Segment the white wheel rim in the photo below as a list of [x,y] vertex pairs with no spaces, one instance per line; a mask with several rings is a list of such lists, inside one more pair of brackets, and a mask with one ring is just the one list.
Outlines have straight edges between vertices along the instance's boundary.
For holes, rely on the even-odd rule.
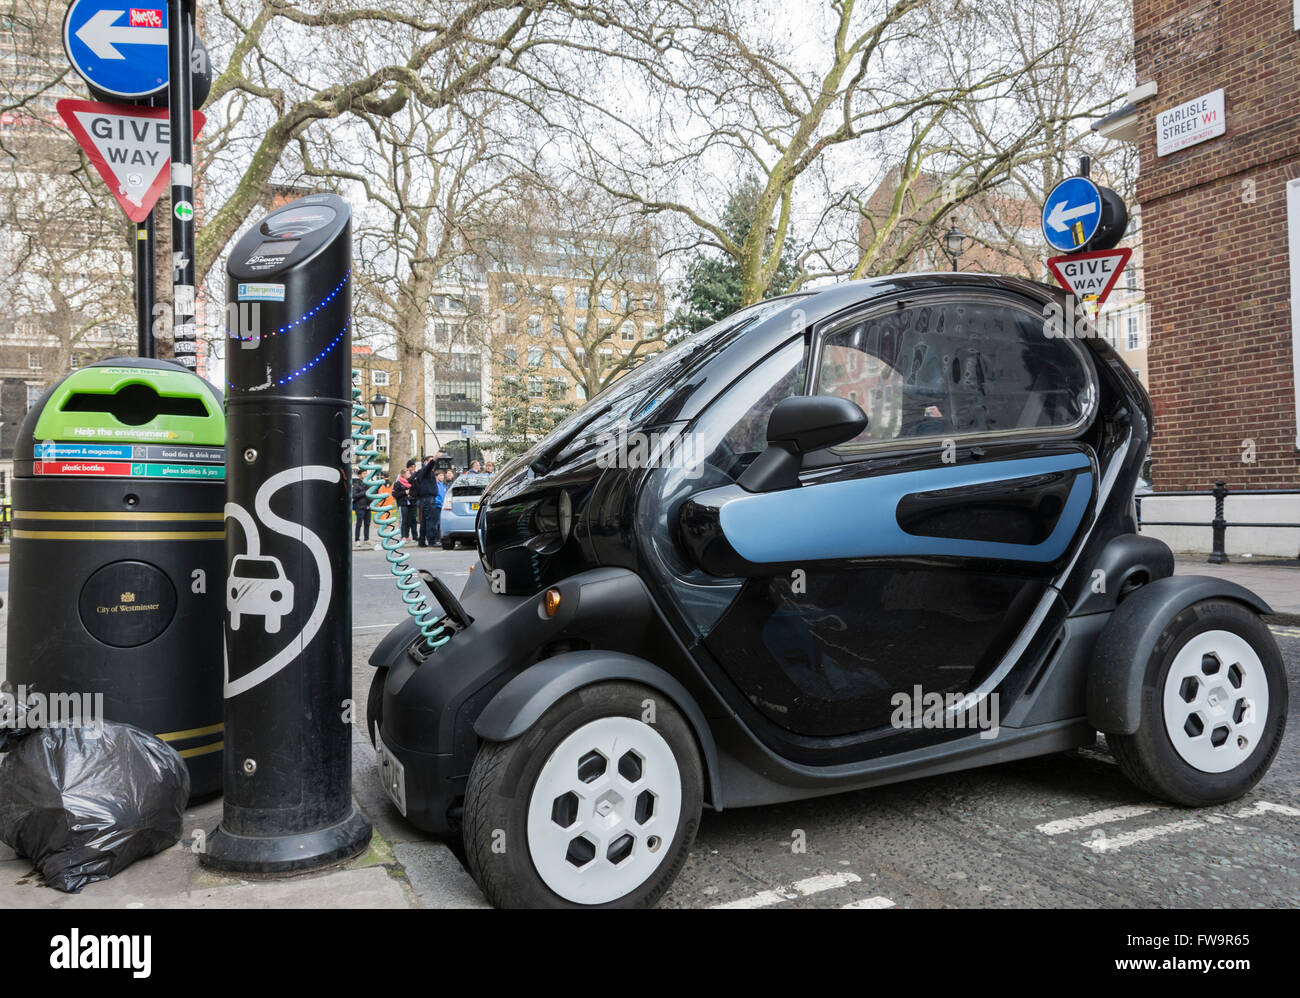
[[1267,678],[1259,656],[1244,638],[1229,631],[1215,630],[1195,635],[1178,652],[1168,672],[1163,693],[1163,708],[1166,732],[1179,756],[1195,769],[1208,773],[1224,773],[1238,766],[1250,756],[1263,737],[1269,704]]
[[530,798],[527,817],[528,846],[533,865],[548,888],[567,901],[580,904],[599,904],[613,901],[637,889],[652,876],[672,849],[682,806],[681,774],[672,751],[666,740],[651,726],[635,718],[616,716],[590,721],[565,738],[543,765]]

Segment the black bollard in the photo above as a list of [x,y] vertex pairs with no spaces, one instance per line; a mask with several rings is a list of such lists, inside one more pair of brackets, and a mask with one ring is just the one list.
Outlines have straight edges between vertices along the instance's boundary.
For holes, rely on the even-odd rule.
[[361,852],[369,842],[372,827],[356,808],[351,795],[351,710],[350,475],[351,269],[350,210],[343,198],[315,194],[274,211],[237,243],[228,260],[226,581],[224,716],[226,728],[223,819],[204,845],[203,864],[231,871],[284,872],[323,865]]

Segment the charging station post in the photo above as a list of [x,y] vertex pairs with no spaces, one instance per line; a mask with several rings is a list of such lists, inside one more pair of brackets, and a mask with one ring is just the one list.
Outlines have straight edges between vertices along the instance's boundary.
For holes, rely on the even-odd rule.
[[236,243],[228,259],[227,418],[228,445],[225,715],[226,737],[223,818],[201,855],[203,864],[224,870],[271,873],[318,867],[360,852],[369,842],[372,827],[353,803],[351,788],[351,600],[349,547],[351,454],[351,267],[350,208],[335,195],[313,195],[273,211]]

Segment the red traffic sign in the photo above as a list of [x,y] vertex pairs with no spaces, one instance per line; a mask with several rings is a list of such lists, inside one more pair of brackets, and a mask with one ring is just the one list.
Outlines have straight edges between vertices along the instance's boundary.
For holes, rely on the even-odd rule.
[[[58,111],[130,220],[138,224],[145,220],[169,183],[170,148],[169,113],[166,108],[149,108],[70,99],[57,101]],[[193,115],[193,131],[196,136],[205,122],[203,113],[195,111]]]
[[1129,247],[1072,254],[1048,258],[1047,264],[1058,281],[1063,287],[1081,301],[1094,302],[1099,306],[1104,302],[1117,283],[1120,274],[1130,258],[1132,251]]

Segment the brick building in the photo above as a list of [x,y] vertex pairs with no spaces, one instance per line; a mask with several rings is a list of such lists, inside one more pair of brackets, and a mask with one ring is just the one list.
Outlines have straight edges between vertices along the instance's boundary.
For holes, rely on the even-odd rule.
[[[1300,399],[1297,395],[1297,366],[1300,358],[1300,85],[1300,2],[1284,0],[1134,0],[1136,86],[1126,107],[1098,125],[1103,134],[1136,142],[1141,163],[1137,191],[1144,223],[1145,295],[1150,327],[1149,366],[1156,416],[1152,474],[1157,490],[1205,489],[1221,479],[1232,488],[1282,489],[1300,487]],[[1228,531],[1228,551],[1296,555],[1300,530],[1233,529]],[[1300,505],[1294,497],[1241,497],[1228,503],[1228,521],[1296,521]],[[1152,512],[1151,519],[1200,519],[1209,500],[1192,500],[1169,517]],[[1204,548],[1208,529],[1173,532],[1173,546]],[[1172,499],[1158,512],[1173,513]]]

